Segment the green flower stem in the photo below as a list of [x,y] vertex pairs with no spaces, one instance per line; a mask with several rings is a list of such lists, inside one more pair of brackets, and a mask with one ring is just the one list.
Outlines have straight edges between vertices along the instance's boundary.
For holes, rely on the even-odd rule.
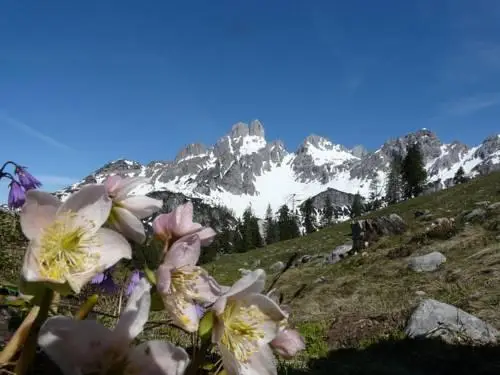
[[52,289],[46,288],[42,293],[41,299],[39,303],[39,311],[34,321],[23,349],[20,357],[16,364],[15,371],[15,375],[25,375],[32,363],[36,353],[38,334],[41,327],[48,317],[49,310],[53,299],[54,293]]
[[79,310],[75,315],[74,318],[77,320],[84,320],[92,310],[98,301],[98,297],[100,297],[96,294],[93,294],[82,304]]
[[185,373],[185,375],[197,375],[199,370],[201,369],[207,352],[211,345],[211,344],[210,340],[202,340],[202,342],[201,346],[199,350],[194,351],[193,357],[188,368]]
[[25,318],[21,324],[17,329],[14,334],[9,341],[0,354],[0,366],[9,363],[19,350],[24,344],[26,340],[29,335],[30,330],[38,314],[39,310],[39,306],[33,306],[29,313]]

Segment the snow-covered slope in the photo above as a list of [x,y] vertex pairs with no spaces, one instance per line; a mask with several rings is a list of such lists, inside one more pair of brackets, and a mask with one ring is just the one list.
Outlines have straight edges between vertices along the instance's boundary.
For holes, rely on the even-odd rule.
[[[134,161],[121,159],[110,162],[81,181],[57,193],[63,198],[70,192],[89,182],[102,182],[106,176],[114,174],[150,177],[151,184],[138,188],[137,194],[165,190],[197,198],[211,205],[222,205],[232,209],[239,217],[250,204],[258,216],[263,217],[269,203],[275,211],[285,202],[291,207],[296,207],[307,198],[318,194],[330,188],[350,194],[358,192],[368,198],[371,185],[377,185],[379,190],[383,190],[393,152],[398,152],[404,155],[407,145],[416,142],[420,145],[429,175],[429,181],[445,187],[450,185],[450,181],[460,166],[470,175],[484,174],[500,168],[500,135],[489,136],[483,143],[471,148],[459,141],[444,145],[434,133],[426,129],[387,141],[378,150],[369,153],[360,145],[351,150],[316,135],[309,135],[295,152],[289,152],[281,141],[266,142],[263,126],[257,119],[248,124],[240,123],[233,125],[231,132],[221,138],[211,147],[192,143],[180,151],[174,161],[154,161],[144,166]],[[346,198],[336,194],[340,201],[333,204],[344,205]]]

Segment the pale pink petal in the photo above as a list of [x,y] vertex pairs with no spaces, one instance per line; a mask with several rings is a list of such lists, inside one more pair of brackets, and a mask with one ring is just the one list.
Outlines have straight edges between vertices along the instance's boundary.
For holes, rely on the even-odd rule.
[[242,277],[237,281],[233,285],[225,294],[226,298],[231,298],[238,299],[242,297],[247,294],[255,293],[259,293],[263,290],[265,286],[265,282],[266,274],[263,269],[257,269],[250,272]]
[[224,312],[227,301],[224,297],[220,297],[212,307],[211,310],[213,310],[215,314],[214,319],[214,323],[212,331],[212,343],[216,344],[220,342],[223,336],[225,328],[225,324],[220,315]]
[[223,345],[219,344],[218,346],[219,352],[220,352],[224,370],[227,372],[227,375],[240,375],[241,373],[241,368],[240,364],[233,353],[232,353]]
[[286,329],[280,332],[279,332],[275,339],[271,341],[270,345],[274,350],[277,353],[282,357],[286,359],[290,359],[295,356],[297,352],[301,351],[305,349],[305,343],[303,338],[298,331],[291,329]]
[[174,324],[188,332],[195,332],[198,330],[199,322],[199,317],[197,312],[195,303],[193,301],[186,299],[183,295],[177,294],[167,294],[162,296],[166,311],[167,311]]
[[219,297],[213,305],[211,309],[215,312],[216,315],[222,315],[224,311],[228,301],[224,294],[220,297]]
[[110,220],[109,225],[121,233],[127,238],[137,243],[141,244],[145,241],[146,237],[143,224],[140,220],[129,211],[123,208],[119,207],[113,207],[112,212],[112,220]]
[[30,190],[26,192],[26,200],[21,210],[20,217],[21,228],[25,236],[30,240],[36,237],[40,232],[44,228],[50,224],[55,219],[57,210],[61,204],[59,200],[51,194],[37,190]]
[[153,221],[152,225],[153,227],[154,233],[164,240],[169,239],[171,235],[173,235],[172,229],[174,226],[174,216],[172,212],[158,215]]
[[54,363],[56,363],[62,371],[64,375],[76,375],[82,373],[82,368],[85,368],[101,355],[111,342],[113,336],[111,331],[96,322],[92,320],[76,320],[69,317],[57,316],[48,319],[41,327],[38,338],[38,344]]
[[139,219],[143,219],[150,216],[161,208],[163,204],[163,201],[145,196],[132,196],[120,201],[120,206],[128,210]]
[[91,184],[83,186],[78,192],[71,195],[59,208],[56,215],[66,212],[76,212],[75,225],[87,228],[89,230],[97,231],[106,221],[108,219],[111,209],[112,201],[108,196],[104,185]]
[[185,350],[168,342],[162,341],[150,341],[141,344],[130,350],[128,358],[132,372],[137,371],[136,375],[183,375],[190,361],[189,357]]
[[163,295],[164,295],[170,292],[171,278],[171,273],[172,267],[167,264],[161,264],[158,268],[156,272],[156,280],[157,282],[156,287],[159,293]]
[[277,303],[267,296],[259,293],[250,293],[252,294],[245,295],[241,302],[247,305],[255,305],[265,314],[271,319],[278,322],[286,318],[287,314],[283,311]]
[[277,370],[276,361],[271,349],[268,345],[264,345],[259,348],[260,349],[250,357],[249,362],[241,365],[240,372],[239,374],[244,375],[277,375]]
[[95,235],[97,239],[96,243],[98,247],[88,249],[89,252],[99,252],[99,268],[104,269],[108,269],[122,259],[132,259],[132,249],[130,243],[119,233],[107,228],[100,228]]
[[129,177],[127,178],[123,178],[119,183],[115,190],[115,195],[114,199],[118,202],[122,201],[130,195],[133,191],[135,189],[141,185],[150,183],[150,179],[143,177]]
[[197,263],[200,256],[200,240],[197,234],[193,234],[181,238],[175,242],[165,256],[163,263],[168,265],[174,268],[179,268],[185,266],[189,266],[194,265]]
[[128,300],[125,308],[121,314],[118,322],[115,328],[114,333],[118,340],[130,342],[142,332],[145,324],[148,320],[151,303],[151,296],[150,292],[151,286],[146,279],[142,278],[134,289]]
[[221,287],[213,277],[208,274],[208,272],[201,268],[196,266],[191,268],[201,271],[200,276],[195,280],[194,293],[190,296],[196,301],[202,303],[214,303],[222,294]]
[[217,233],[215,230],[210,227],[205,227],[196,232],[196,233],[200,238],[200,243],[202,247],[208,246],[212,243]]
[[174,220],[175,224],[171,231],[177,236],[180,237],[199,231],[202,227],[202,225],[198,223],[193,223],[193,205],[191,201],[184,204],[177,207],[174,211]]
[[104,182],[104,186],[105,186],[108,193],[108,194],[113,195],[115,194],[116,190],[116,189],[119,185],[119,184],[122,179],[122,177],[118,175],[112,175],[114,176],[109,176]]

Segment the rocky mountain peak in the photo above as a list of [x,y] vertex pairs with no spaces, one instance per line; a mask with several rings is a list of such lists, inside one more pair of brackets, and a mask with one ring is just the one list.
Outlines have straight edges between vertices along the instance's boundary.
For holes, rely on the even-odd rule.
[[331,141],[330,141],[326,138],[315,134],[311,134],[305,138],[305,139],[302,145],[306,147],[310,145],[315,147],[316,148],[320,149],[329,150],[333,149],[333,145]]
[[182,160],[193,158],[193,157],[205,155],[207,153],[207,149],[205,145],[198,143],[191,143],[193,144],[189,144],[180,151],[177,155],[175,159],[176,163]]
[[351,149],[351,153],[356,157],[361,158],[369,154],[369,151],[362,145],[356,145]]
[[249,129],[248,124],[247,124],[243,122],[238,122],[233,125],[231,129],[230,136],[231,138],[235,138],[247,136],[249,135]]
[[265,138],[265,133],[264,128],[261,122],[257,119],[252,121],[251,122],[249,128],[249,135],[251,136],[255,136]]

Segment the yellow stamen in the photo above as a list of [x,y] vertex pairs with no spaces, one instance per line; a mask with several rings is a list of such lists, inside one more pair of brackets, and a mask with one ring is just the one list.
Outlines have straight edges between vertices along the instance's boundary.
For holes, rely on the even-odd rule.
[[62,282],[67,281],[67,276],[88,270],[91,266],[96,265],[99,257],[99,254],[90,254],[87,247],[94,246],[98,246],[95,236],[92,236],[87,232],[95,227],[94,223],[87,222],[85,227],[80,226],[76,227],[74,224],[77,213],[68,213],[63,214],[59,217],[45,229],[41,237],[40,245],[39,262],[41,276],[57,281]]
[[251,355],[259,350],[259,343],[260,339],[264,338],[265,334],[261,327],[263,323],[270,319],[256,305],[244,306],[231,300],[226,306],[221,318],[224,325],[224,333],[221,342],[229,351],[233,353],[239,362],[248,362]]

